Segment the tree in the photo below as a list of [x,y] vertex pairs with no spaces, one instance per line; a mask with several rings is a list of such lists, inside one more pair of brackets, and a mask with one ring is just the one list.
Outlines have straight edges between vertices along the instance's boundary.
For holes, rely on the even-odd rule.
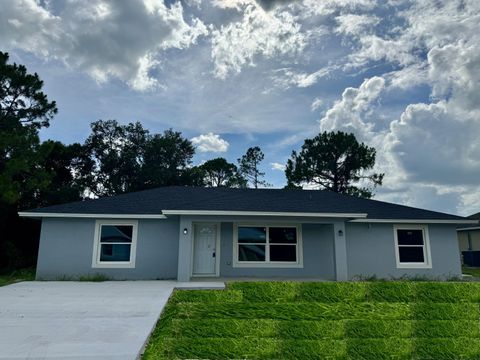
[[210,187],[246,187],[247,182],[238,172],[237,168],[234,164],[227,162],[227,160],[223,158],[216,158],[206,162],[199,167],[203,174],[203,181],[205,186]]
[[375,187],[382,184],[384,174],[368,172],[375,166],[376,150],[357,141],[354,135],[341,132],[324,132],[311,139],[306,139],[299,153],[293,151],[291,157],[288,161],[285,172],[289,187],[297,187],[306,184],[314,184],[323,189],[367,198],[371,198]]
[[15,204],[19,202],[24,194],[31,192],[48,184],[46,173],[38,164],[38,152],[39,145],[38,128],[49,125],[49,121],[57,111],[55,101],[49,102],[46,95],[41,91],[43,84],[37,74],[28,74],[25,66],[8,63],[9,55],[0,51],[0,200],[10,204]]
[[9,55],[0,51],[0,130],[16,128],[22,125],[32,126],[37,129],[43,126],[48,127],[49,121],[57,113],[57,109],[55,101],[50,102],[47,97],[41,90],[43,86],[43,82],[36,73],[32,75],[27,73],[27,69],[24,65],[8,64]]
[[170,129],[161,134],[157,134],[148,139],[145,148],[142,168],[140,178],[142,188],[149,188],[161,186],[180,185],[192,185],[198,182],[198,174],[194,173],[190,167],[195,150],[193,145],[190,140],[184,138],[180,132],[176,132]]
[[84,146],[94,164],[91,176],[87,178],[87,190],[96,196],[100,196],[113,195],[137,190],[139,186],[139,178],[143,160],[146,145],[149,138],[149,133],[142,126],[139,122],[125,125],[121,125],[115,120],[99,120],[91,124],[92,133],[86,140]]
[[58,141],[47,140],[41,144],[39,149],[40,157],[40,166],[48,172],[50,182],[47,188],[40,191],[35,206],[46,206],[80,200],[84,197],[85,187],[85,180],[90,178],[94,164],[87,151],[82,145],[77,143],[66,145]]
[[270,186],[266,181],[262,179],[264,177],[265,173],[259,170],[259,164],[264,160],[264,155],[259,146],[255,146],[248,149],[245,155],[238,159],[239,167],[239,172],[247,181],[251,183],[254,188],[258,188],[260,186]]
[[48,126],[50,121],[57,112],[55,101],[49,101],[47,97],[42,91],[43,83],[37,74],[28,74],[25,66],[8,63],[9,57],[7,53],[0,52],[0,234],[0,267],[14,267],[30,265],[34,262],[38,245],[39,225],[32,220],[18,219],[17,210],[35,206],[40,192],[48,187],[50,183],[50,175],[42,166],[42,155],[40,151],[40,142],[37,130],[43,126]]

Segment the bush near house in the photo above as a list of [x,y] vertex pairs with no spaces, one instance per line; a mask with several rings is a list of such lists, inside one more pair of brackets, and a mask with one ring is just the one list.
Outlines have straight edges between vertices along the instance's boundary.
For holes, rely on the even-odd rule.
[[375,282],[316,283],[312,282],[237,282],[228,284],[227,290],[175,291],[168,303],[149,341],[142,359],[358,359],[480,359],[480,283],[468,282],[445,282],[379,281]]

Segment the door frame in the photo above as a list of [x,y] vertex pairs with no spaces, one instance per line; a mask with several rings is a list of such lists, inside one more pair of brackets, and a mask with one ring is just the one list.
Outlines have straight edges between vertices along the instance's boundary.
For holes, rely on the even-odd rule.
[[[220,277],[220,248],[221,224],[220,222],[202,221],[198,221],[196,222],[192,222],[192,235],[191,268],[191,277]],[[216,225],[216,231],[215,254],[215,273],[209,274],[194,274],[195,243],[195,225]]]

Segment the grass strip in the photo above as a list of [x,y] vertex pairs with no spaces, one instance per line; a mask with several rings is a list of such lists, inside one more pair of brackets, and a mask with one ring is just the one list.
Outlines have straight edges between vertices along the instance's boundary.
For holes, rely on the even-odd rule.
[[266,319],[289,320],[331,320],[354,319],[403,320],[454,320],[458,319],[473,320],[478,319],[480,315],[478,304],[468,303],[376,303],[367,302],[363,303],[246,303],[226,304],[212,303],[207,306],[199,303],[178,303],[178,318],[207,319],[223,318],[242,319]]
[[344,327],[345,337],[351,339],[387,338],[410,338],[412,335],[414,326],[412,320],[377,320],[359,319],[357,320],[345,320]]
[[464,302],[472,302],[476,303],[480,302],[480,282],[420,282],[415,284],[415,300],[418,302],[438,302],[445,303],[449,302],[453,303]]
[[438,339],[414,339],[414,351],[412,355],[412,359],[419,360],[476,360],[480,359],[480,339],[464,338],[442,338]]
[[412,337],[419,338],[465,338],[480,339],[480,324],[478,320],[420,320],[412,322]]
[[385,339],[346,339],[346,359],[378,360],[381,359],[411,360],[414,352],[414,344],[411,339],[393,338],[389,338]]
[[232,303],[241,302],[243,299],[243,293],[238,290],[176,290],[170,300],[173,303]]
[[207,359],[333,359],[346,359],[346,347],[344,341],[326,340],[287,340],[267,339],[263,338],[257,339],[233,339],[213,338],[205,339],[201,338],[191,339],[185,339],[167,338],[162,341],[164,355],[159,355],[150,353],[143,358],[148,359],[196,359],[200,358]]
[[[239,303],[234,305],[213,303],[206,306],[202,304],[194,303],[178,303],[178,318],[207,319],[223,318],[240,319],[266,319],[289,320],[339,320],[348,318],[353,319],[361,319],[374,317],[378,319],[410,319],[410,312],[411,305],[404,303],[283,303],[279,304],[275,303]],[[448,304],[454,306],[457,304]]]
[[480,316],[479,304],[473,303],[415,303],[411,305],[411,318],[417,320],[463,320],[461,319],[470,320],[478,320]]
[[279,282],[235,282],[229,285],[229,289],[243,292],[243,300],[249,302],[264,302],[275,303],[299,301],[304,302],[363,302],[367,301],[374,302],[436,302],[440,303],[475,302],[480,302],[480,282],[456,282],[394,281],[390,282],[384,281],[377,281],[373,282]]
[[345,337],[353,339],[384,338],[464,338],[480,339],[480,325],[478,321],[474,320],[382,320],[362,319],[360,320],[348,320],[344,321],[344,329]]
[[309,339],[313,340],[326,339],[339,339],[344,337],[344,325],[342,321],[287,321],[268,319],[253,319],[249,320],[227,319],[173,319],[172,334],[177,338],[182,337],[193,338],[197,337],[212,338],[267,338],[290,339]]

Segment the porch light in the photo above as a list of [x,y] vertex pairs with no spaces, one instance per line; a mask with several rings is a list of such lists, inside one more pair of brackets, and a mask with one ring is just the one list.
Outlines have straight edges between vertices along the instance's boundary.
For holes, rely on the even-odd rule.
[[342,237],[343,235],[343,230],[339,230],[338,232],[338,236]]
[[188,234],[188,229],[186,228],[183,229],[183,234],[186,235]]

